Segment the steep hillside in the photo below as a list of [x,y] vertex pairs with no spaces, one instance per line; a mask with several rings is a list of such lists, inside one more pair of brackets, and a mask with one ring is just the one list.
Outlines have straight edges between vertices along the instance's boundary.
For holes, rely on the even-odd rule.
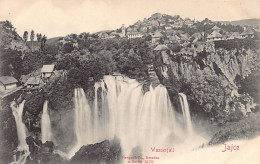
[[8,24],[6,20],[5,22],[0,22],[0,46],[3,46],[5,48],[9,48],[13,50],[16,50],[24,52],[29,51],[29,49],[28,47],[22,39],[17,33],[15,30],[15,28],[13,28],[10,22]]
[[260,19],[243,19],[245,20],[230,21],[218,21],[225,24],[229,24],[233,25],[237,26],[235,25],[243,26],[248,25],[246,26],[260,27]]

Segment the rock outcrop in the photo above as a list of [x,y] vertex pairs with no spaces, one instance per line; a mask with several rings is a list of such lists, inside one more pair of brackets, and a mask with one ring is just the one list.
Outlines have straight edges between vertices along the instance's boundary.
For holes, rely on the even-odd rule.
[[[246,99],[245,95],[241,97],[238,93],[238,87],[236,83],[236,78],[238,77],[245,78],[254,70],[258,69],[260,61],[259,48],[255,46],[255,49],[245,48],[227,50],[223,48],[219,48],[215,49],[214,43],[207,42],[196,46],[192,46],[183,53],[183,51],[176,53],[172,53],[169,51],[156,52],[156,65],[155,63],[156,72],[161,82],[166,85],[169,85],[169,81],[176,80],[180,82],[179,87],[176,92],[186,92],[190,100],[200,106],[213,117],[224,117],[230,114],[230,109],[234,107],[229,104],[236,103],[240,103],[240,106],[244,106],[249,108],[244,110],[248,111],[250,110],[249,106],[252,107],[253,101],[248,94]],[[240,101],[245,98],[242,105]],[[175,87],[178,87],[176,84]]]
[[120,163],[121,155],[121,147],[119,142],[118,139],[114,139],[110,141],[106,140],[102,142],[94,144],[83,146],[81,148],[72,158],[70,162],[73,164],[74,163],[79,163],[98,164],[118,164]]

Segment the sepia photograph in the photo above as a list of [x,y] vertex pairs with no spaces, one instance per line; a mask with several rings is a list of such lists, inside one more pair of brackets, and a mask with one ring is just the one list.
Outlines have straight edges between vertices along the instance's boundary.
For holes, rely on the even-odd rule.
[[260,164],[260,0],[0,0],[0,164],[246,164]]

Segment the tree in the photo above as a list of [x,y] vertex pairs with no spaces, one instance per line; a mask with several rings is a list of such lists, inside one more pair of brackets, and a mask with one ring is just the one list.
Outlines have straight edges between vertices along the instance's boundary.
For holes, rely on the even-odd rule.
[[32,29],[30,37],[31,41],[31,43],[34,39],[35,35],[33,30]]
[[73,51],[74,49],[73,44],[70,42],[66,43],[65,42],[63,49],[64,54],[65,53],[69,53]]
[[44,35],[41,40],[41,50],[43,51],[45,47],[45,44],[47,40],[47,37]]
[[8,28],[6,29],[12,30],[14,28],[11,22],[7,20],[4,22],[4,27]]
[[26,43],[28,39],[28,31],[24,31],[23,38]]
[[40,42],[42,38],[42,35],[37,33],[36,36],[38,42]]

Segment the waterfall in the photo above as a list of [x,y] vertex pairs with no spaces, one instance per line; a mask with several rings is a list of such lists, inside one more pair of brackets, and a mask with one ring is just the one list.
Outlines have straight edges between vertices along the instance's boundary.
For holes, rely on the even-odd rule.
[[16,160],[17,161],[11,162],[14,164],[23,164],[25,163],[27,158],[30,154],[29,152],[29,148],[26,142],[26,127],[23,122],[22,119],[22,115],[25,101],[24,101],[20,104],[18,106],[14,106],[16,105],[14,101],[11,104],[12,112],[15,118],[16,125],[18,138],[18,143],[17,152],[20,152],[20,154]]
[[71,158],[82,145],[86,145],[92,143],[93,141],[93,134],[95,134],[94,129],[92,125],[93,125],[91,118],[91,110],[87,99],[86,98],[84,90],[82,88],[78,88],[74,90],[74,94],[75,114],[75,123],[74,125],[76,137],[76,145],[72,148],[68,154],[69,158]]
[[186,95],[182,93],[179,93],[180,99],[181,108],[183,113],[184,120],[188,135],[189,136],[191,136],[193,132],[193,128],[190,115],[189,106]]
[[[124,154],[130,154],[132,149],[137,146],[145,147],[149,148],[156,145],[163,145],[167,144],[169,137],[177,133],[175,128],[176,124],[174,111],[171,104],[167,90],[162,84],[154,88],[150,87],[150,90],[144,93],[142,84],[141,84],[135,80],[119,76],[105,76],[102,81],[95,84],[95,95],[93,108],[91,108],[82,88],[76,88],[74,92],[75,114],[75,134],[78,141],[69,153],[69,157],[72,157],[79,148],[83,145],[92,144],[103,141],[105,139],[112,139],[115,137],[119,138]],[[101,97],[101,101],[98,101],[99,97]]]
[[52,139],[52,135],[51,124],[50,119],[48,111],[48,101],[45,101],[43,107],[43,112],[41,118],[41,128],[42,138],[42,142],[45,143],[47,141],[52,141],[53,137]]

